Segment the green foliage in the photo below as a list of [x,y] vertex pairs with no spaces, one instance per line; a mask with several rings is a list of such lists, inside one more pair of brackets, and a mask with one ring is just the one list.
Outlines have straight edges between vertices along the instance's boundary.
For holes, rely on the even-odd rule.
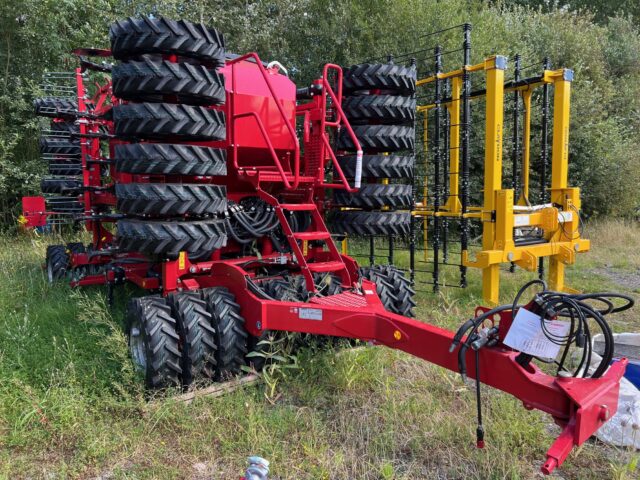
[[[527,65],[549,55],[553,66],[573,68],[576,73],[572,94],[571,183],[583,187],[584,207],[589,214],[629,215],[640,203],[637,185],[640,178],[638,145],[640,138],[640,40],[637,2],[570,2],[572,10],[552,1],[491,2],[459,0],[346,0],[338,3],[325,0],[214,1],[142,0],[5,0],[0,15],[0,202],[4,225],[13,220],[21,195],[38,192],[38,180],[44,168],[37,156],[37,122],[31,113],[32,99],[40,94],[38,87],[43,71],[72,70],[76,65],[70,49],[80,46],[108,47],[108,25],[115,19],[131,15],[153,14],[202,21],[225,32],[230,52],[257,51],[264,59],[277,59],[290,69],[297,84],[304,85],[316,77],[325,61],[344,65],[430,47],[436,42],[433,38],[420,38],[421,34],[468,21],[473,24],[473,62],[481,61],[485,56],[498,53],[507,55],[522,54]],[[440,37],[446,51],[460,47],[459,33],[451,31]],[[444,67],[453,68],[460,64],[449,56]],[[532,142],[535,169],[537,142]],[[432,65],[418,65],[422,70]]]

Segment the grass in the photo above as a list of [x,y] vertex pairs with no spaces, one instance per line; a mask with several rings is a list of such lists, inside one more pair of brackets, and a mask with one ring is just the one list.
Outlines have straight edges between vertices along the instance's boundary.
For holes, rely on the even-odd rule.
[[[374,346],[342,353],[306,350],[299,353],[299,368],[279,380],[277,401],[266,401],[264,386],[250,387],[219,398],[200,398],[188,406],[172,400],[170,395],[151,403],[146,401],[139,376],[132,370],[122,329],[125,298],[137,292],[119,290],[114,311],[107,310],[102,289],[72,290],[63,285],[48,286],[41,265],[46,245],[57,241],[52,238],[0,238],[0,270],[3,274],[0,301],[3,320],[0,332],[0,478],[190,478],[239,478],[250,454],[259,454],[272,461],[272,479],[536,478],[545,452],[558,431],[544,414],[524,410],[514,397],[484,388],[487,446],[483,452],[474,449],[475,413],[474,392],[463,386],[456,375],[398,352]],[[586,236],[593,239],[593,252],[579,257],[577,266],[568,272],[568,284],[586,290],[613,289],[636,294],[640,264],[640,229],[637,224],[612,221],[587,225]],[[631,452],[590,441],[572,453],[555,478],[578,479],[633,478],[636,459]],[[456,327],[480,302],[479,272],[471,272],[469,290],[445,289],[438,295],[420,291],[418,317],[449,328]],[[503,300],[509,300],[531,273],[503,274]],[[612,321],[615,331],[637,331],[640,325],[634,310]]]

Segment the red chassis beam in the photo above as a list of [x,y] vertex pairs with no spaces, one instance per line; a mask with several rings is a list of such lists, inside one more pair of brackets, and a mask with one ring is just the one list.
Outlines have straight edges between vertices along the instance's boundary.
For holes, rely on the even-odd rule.
[[[236,264],[222,261],[211,263],[211,274],[187,279],[186,288],[198,288],[223,285],[233,292],[246,320],[246,328],[255,336],[266,330],[277,330],[346,337],[370,341],[403,351],[453,371],[458,371],[458,351],[448,352],[454,336],[450,331],[384,310],[373,283],[362,280],[362,294],[346,293],[330,297],[319,297],[308,303],[273,301],[258,298],[249,289],[246,272]],[[547,452],[547,460],[540,470],[547,475],[563,463],[574,446],[580,446],[616,412],[620,381],[627,363],[626,358],[614,364],[602,378],[593,379],[553,377],[542,372],[535,366],[524,368],[515,361],[518,352],[500,346],[480,349],[481,370],[479,379],[484,383],[514,396],[522,401],[526,409],[537,409],[550,414],[564,430]],[[467,359],[468,377],[475,378],[475,352],[469,348]]]
[[[276,330],[355,338],[372,342],[403,351],[453,371],[458,371],[458,350],[449,353],[454,334],[447,330],[386,311],[376,293],[375,284],[362,280],[362,294],[348,292],[336,296],[312,298],[309,303],[274,301],[259,298],[250,291],[248,280],[253,276],[241,267],[256,262],[274,260],[277,254],[256,258],[204,262],[192,264],[185,258],[163,263],[162,280],[147,276],[148,264],[135,262],[135,256],[128,258],[129,263],[122,263],[125,278],[143,288],[156,289],[162,288],[165,293],[176,290],[188,290],[223,285],[234,294],[246,321],[246,328],[252,335],[259,336],[264,330]],[[617,411],[619,383],[627,364],[626,359],[614,363],[603,377],[596,379],[554,377],[546,374],[533,365],[526,368],[515,361],[518,352],[499,345],[479,350],[481,382],[508,393],[521,400],[526,409],[538,409],[551,415],[563,431],[547,452],[547,459],[541,469],[546,475],[562,464],[574,446],[580,446]],[[102,284],[115,281],[115,273],[111,269],[103,274],[85,277],[73,286]],[[475,351],[469,349],[466,355],[467,375],[475,379]],[[85,264],[91,261],[83,254],[72,255],[76,263]],[[509,314],[504,311],[501,316],[508,327]],[[349,269],[354,270],[355,264],[344,257]]]

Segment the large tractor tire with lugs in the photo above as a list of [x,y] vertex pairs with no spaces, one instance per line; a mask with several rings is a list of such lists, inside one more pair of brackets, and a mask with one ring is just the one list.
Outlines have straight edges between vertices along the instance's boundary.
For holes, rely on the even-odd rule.
[[211,215],[225,212],[227,207],[226,186],[203,184],[136,183],[128,183],[126,184],[116,184],[115,191],[117,202],[117,209],[124,214],[158,216],[163,217],[189,215],[196,216]]
[[69,256],[64,245],[48,245],[46,253],[46,269],[47,279],[49,283],[64,279],[66,277],[69,265]]
[[180,338],[181,356],[182,382],[184,387],[189,387],[192,383],[214,378],[216,369],[216,354],[215,329],[212,324],[212,316],[207,310],[206,302],[202,300],[197,292],[172,293],[167,299],[167,303],[171,306],[173,316],[176,320],[176,329]]
[[413,202],[411,185],[391,184],[364,184],[356,193],[350,193],[343,190],[334,190],[333,203],[339,206],[369,209],[378,209],[383,207],[387,207],[395,209],[411,206]]
[[[395,152],[403,150],[413,150],[415,142],[415,130],[412,126],[390,125],[354,125],[353,130],[364,152],[372,153],[383,152]],[[353,151],[355,147],[346,129],[342,129],[338,141],[338,149],[342,150]]]
[[218,66],[224,65],[225,59],[224,38],[219,32],[202,24],[198,24],[185,21],[175,21],[160,17],[154,18],[150,17],[136,18],[131,17],[113,23],[110,28],[109,35],[111,42],[111,52],[116,59],[122,60],[147,54],[178,55],[216,64]]
[[134,365],[144,374],[146,387],[152,389],[159,389],[181,386],[182,369],[181,364],[181,354],[179,349],[180,339],[176,329],[176,320],[173,316],[171,310],[165,299],[159,296],[149,296],[130,300],[127,310],[127,321],[128,343]]
[[46,117],[71,119],[76,117],[78,112],[77,102],[74,100],[69,98],[51,97],[45,97],[41,98],[36,98],[33,103],[36,115]]
[[209,176],[226,175],[226,149],[221,149],[188,145],[172,144],[135,143],[137,144],[120,144],[115,146],[115,166],[117,171],[125,173],[142,174],[178,175]]
[[207,109],[202,107],[163,103],[141,103],[135,104],[118,105],[113,107],[113,117],[116,136],[128,138],[158,139],[179,137],[184,140],[209,140],[213,141],[226,139],[225,115],[222,111]]
[[224,76],[204,66],[187,63],[178,63],[144,57],[139,61],[124,62],[114,66],[112,72],[113,92],[118,98],[140,102],[163,102],[163,96],[174,96],[177,103],[195,105],[218,104],[224,103],[226,94],[224,84]]
[[[415,157],[411,156],[391,155],[363,155],[362,160],[362,178],[402,178],[411,179],[414,175]],[[338,157],[339,164],[347,178],[354,178],[356,169],[357,158],[356,154]]]
[[213,251],[226,245],[227,237],[224,220],[211,219],[195,221],[172,221],[124,219],[117,222],[117,238],[121,250],[126,251],[140,252],[149,255],[172,259],[177,259],[181,251],[185,251],[191,259],[201,259],[211,255]]
[[40,151],[42,154],[57,155],[61,155],[65,158],[80,158],[81,154],[81,148],[79,140],[75,139],[41,137],[39,141]]
[[403,272],[393,265],[376,265],[369,267],[364,267],[360,269],[361,276],[371,281],[376,284],[377,293],[387,311],[408,317],[415,317],[413,309],[416,305],[414,298],[415,292],[411,286],[409,279],[405,277]]
[[396,125],[413,123],[415,118],[416,100],[414,97],[387,95],[363,95],[359,96],[346,97],[343,101],[342,106],[343,110],[349,121],[353,125],[360,124],[377,123],[392,124]]
[[48,173],[52,175],[73,176],[82,175],[82,164],[80,160],[75,160],[59,159],[53,158],[48,160]]
[[381,90],[387,93],[392,93],[398,95],[414,95],[416,87],[417,70],[415,66],[405,66],[388,63],[389,64],[364,64],[351,66],[343,71],[343,89],[346,94],[362,91],[375,90]]
[[216,354],[216,369],[214,379],[220,381],[227,380],[241,373],[241,368],[246,362],[248,333],[245,328],[245,322],[240,313],[240,306],[236,303],[234,295],[223,287],[215,287],[201,290],[201,295],[207,306],[208,311],[211,315],[211,321],[215,332]]
[[43,193],[56,194],[68,196],[77,196],[82,192],[83,186],[82,181],[74,179],[46,178],[41,179],[41,190]]
[[411,217],[409,212],[343,211],[338,211],[333,214],[330,221],[330,231],[336,234],[363,235],[405,235],[409,233]]
[[68,197],[47,197],[46,200],[47,210],[56,213],[62,213],[67,214],[80,213],[84,211],[84,203],[80,201],[76,198]]
[[414,307],[417,305],[414,299],[415,291],[412,286],[410,279],[406,277],[404,272],[394,265],[383,265],[379,267],[383,273],[390,279],[396,299],[395,306],[395,312],[406,317],[415,317]]
[[72,121],[52,121],[50,130],[58,134],[63,135],[79,134],[80,128],[79,130],[79,125]]

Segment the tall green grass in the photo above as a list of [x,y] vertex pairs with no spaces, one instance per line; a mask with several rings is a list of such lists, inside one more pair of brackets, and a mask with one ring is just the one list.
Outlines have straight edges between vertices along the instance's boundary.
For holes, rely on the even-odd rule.
[[[0,242],[0,313],[0,478],[238,478],[249,454],[259,454],[271,460],[274,479],[536,478],[547,447],[559,431],[545,415],[525,410],[515,398],[484,387],[487,448],[481,451],[474,449],[475,415],[474,391],[463,385],[457,375],[398,352],[378,347],[366,347],[350,351],[304,350],[298,353],[299,369],[279,381],[276,401],[266,401],[263,386],[250,387],[219,398],[199,398],[189,405],[172,400],[171,393],[148,403],[140,379],[130,364],[122,325],[126,298],[141,293],[130,289],[118,289],[114,310],[108,310],[103,288],[73,290],[64,284],[48,285],[42,267],[46,244],[58,242],[53,238],[1,237]],[[452,328],[469,316],[480,301],[479,273],[471,271],[469,290],[445,289],[439,294],[419,292],[418,318]],[[633,460],[632,453],[589,442],[570,456],[558,478],[622,478]],[[609,267],[605,248],[625,255],[625,269],[640,267],[636,253],[640,236],[625,233],[636,226],[614,226],[624,233],[625,242],[594,244],[596,251],[569,274],[569,283],[586,289],[625,288],[596,272]],[[522,271],[512,275],[503,273],[503,294],[506,301],[531,274]],[[631,315],[613,328],[637,329],[640,323]],[[404,254],[398,253],[398,264],[408,261]],[[596,226],[607,231],[614,227]]]

